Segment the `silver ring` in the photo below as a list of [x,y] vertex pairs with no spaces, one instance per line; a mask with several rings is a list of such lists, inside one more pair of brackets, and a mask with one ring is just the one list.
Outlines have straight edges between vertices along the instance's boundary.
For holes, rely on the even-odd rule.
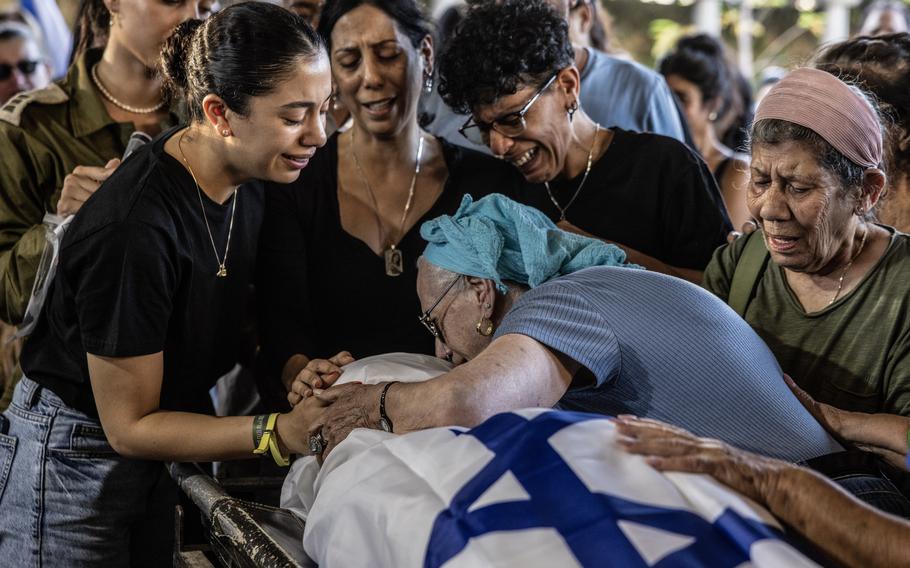
[[326,441],[323,435],[321,430],[315,434],[310,436],[309,441],[309,445],[310,453],[314,455],[321,455],[325,449]]

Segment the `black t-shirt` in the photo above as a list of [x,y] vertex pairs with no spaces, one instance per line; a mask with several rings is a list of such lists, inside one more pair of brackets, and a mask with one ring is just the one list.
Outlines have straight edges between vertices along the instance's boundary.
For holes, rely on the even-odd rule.
[[341,223],[338,198],[338,138],[334,136],[320,149],[297,181],[289,185],[269,185],[266,190],[266,214],[260,244],[257,284],[257,304],[260,314],[260,372],[268,382],[276,379],[288,358],[297,352],[312,357],[327,357],[346,349],[358,358],[382,353],[399,351],[433,354],[434,339],[419,322],[420,306],[416,291],[416,262],[426,245],[418,232],[423,222],[441,215],[454,213],[467,192],[477,199],[492,192],[514,195],[515,189],[523,180],[517,170],[510,165],[479,153],[454,146],[441,140],[449,176],[437,201],[408,231],[397,245],[404,257],[405,271],[397,277],[386,276],[384,258],[376,254],[362,241],[344,230]]
[[[239,187],[235,217],[227,263],[227,277],[217,277],[218,264],[204,219],[196,186],[188,171],[163,149],[165,141],[179,129],[167,131],[128,158],[81,209],[64,236],[58,269],[38,324],[22,350],[21,363],[24,374],[57,394],[69,405],[90,415],[97,415],[88,373],[86,353],[107,357],[129,357],[164,352],[164,372],[160,405],[161,409],[201,411],[212,408],[206,393],[218,378],[235,366],[243,339],[242,329],[248,305],[264,205],[261,183],[255,182]],[[224,253],[234,198],[219,206],[202,193],[202,201],[219,257]]]
[[[632,132],[616,128],[612,142],[602,157],[593,165],[586,183],[567,212],[566,220],[590,234],[628,246],[673,266],[702,270],[707,266],[715,249],[726,242],[726,236],[732,228],[717,186],[707,166],[699,156],[677,140],[658,135]],[[541,210],[556,222],[560,212],[551,201],[544,187],[527,185],[519,191],[518,200]],[[575,193],[582,178],[582,174],[572,180],[558,179],[550,182],[550,190],[563,208]]]

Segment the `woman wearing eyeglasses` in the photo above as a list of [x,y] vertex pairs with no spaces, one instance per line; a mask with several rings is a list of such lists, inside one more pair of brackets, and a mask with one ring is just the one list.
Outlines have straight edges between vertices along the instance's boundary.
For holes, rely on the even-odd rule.
[[331,370],[355,357],[399,351],[433,354],[433,342],[412,315],[420,308],[416,292],[416,261],[424,246],[417,229],[423,220],[455,211],[465,192],[479,197],[493,191],[510,193],[522,180],[512,169],[490,157],[456,147],[423,131],[417,121],[419,93],[433,84],[433,45],[429,28],[414,0],[339,0],[326,3],[318,29],[328,45],[337,96],[354,117],[351,130],[332,137],[294,184],[267,191],[266,217],[260,243],[257,289],[261,323],[260,391],[274,403],[279,395],[295,404],[316,370]]
[[440,94],[453,109],[474,114],[461,130],[468,139],[489,145],[493,153],[515,166],[528,181],[544,187],[524,186],[517,198],[542,210],[565,229],[594,236],[620,245],[634,262],[648,268],[698,282],[715,248],[725,242],[731,226],[714,180],[702,159],[679,142],[662,136],[635,133],[594,123],[579,106],[580,80],[564,20],[543,0],[482,3],[472,8],[440,61]]

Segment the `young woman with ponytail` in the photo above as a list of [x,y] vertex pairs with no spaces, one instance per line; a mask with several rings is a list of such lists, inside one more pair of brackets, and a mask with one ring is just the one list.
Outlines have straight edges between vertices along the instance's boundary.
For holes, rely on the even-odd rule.
[[[137,129],[153,136],[179,122],[163,94],[161,77],[156,71],[160,48],[175,26],[189,18],[207,18],[216,0],[82,0],[74,59],[66,77],[44,89],[19,94],[0,107],[0,154],[4,161],[0,173],[0,321],[18,326],[23,320],[46,239],[42,220],[47,212],[64,216],[73,215],[120,163],[131,134]],[[0,396],[0,411],[7,406],[17,376],[0,377],[0,386],[6,384],[5,395]]]
[[0,557],[10,565],[113,566],[170,564],[173,510],[177,491],[160,462],[228,460],[268,452],[280,463],[289,453],[307,452],[310,423],[322,404],[315,396],[286,415],[213,418],[207,392],[219,376],[230,370],[236,360],[263,212],[262,180],[285,183],[295,180],[317,148],[325,143],[324,122],[331,90],[329,62],[320,39],[298,16],[270,4],[254,2],[234,5],[204,22],[192,21],[179,25],[161,54],[166,83],[186,105],[189,125],[168,129],[119,167],[83,207],[64,237],[58,270],[38,325],[22,351],[23,376],[8,411],[0,416],[0,464],[12,463],[0,471]]

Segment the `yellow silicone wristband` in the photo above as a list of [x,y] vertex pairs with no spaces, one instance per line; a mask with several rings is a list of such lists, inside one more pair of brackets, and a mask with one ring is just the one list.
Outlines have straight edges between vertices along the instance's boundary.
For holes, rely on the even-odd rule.
[[254,450],[254,454],[263,454],[269,450],[272,435],[276,421],[277,421],[278,413],[274,413],[269,416],[261,439],[260,438],[259,446]]

